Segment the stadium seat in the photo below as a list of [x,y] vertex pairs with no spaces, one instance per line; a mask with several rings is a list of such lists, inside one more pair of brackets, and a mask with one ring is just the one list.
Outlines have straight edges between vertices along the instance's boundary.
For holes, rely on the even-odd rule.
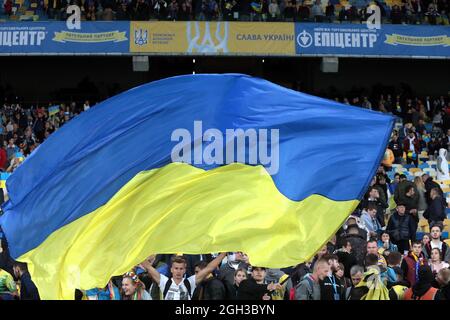
[[448,218],[444,220],[444,230],[442,231],[446,232],[450,232],[450,219]]
[[450,185],[450,180],[440,180],[441,183],[448,185]]
[[417,233],[416,231],[416,239],[418,240],[422,240],[423,236],[424,236],[425,232],[418,231]]
[[415,165],[411,164],[405,164],[403,167],[406,169],[416,168]]
[[430,168],[429,164],[425,163],[423,163],[419,165],[419,168],[423,170],[423,169]]
[[445,239],[444,242],[448,244],[446,245],[449,245],[450,247],[450,239]]
[[442,188],[442,191],[445,192],[443,193],[450,192],[450,187],[445,187],[447,188]]
[[421,219],[418,224],[418,227],[421,232],[424,232],[429,233],[430,231],[429,224],[427,220],[425,219]]
[[412,167],[414,168],[410,168],[409,171],[412,175],[413,174],[417,172],[421,172],[422,170],[419,168],[418,168]]
[[420,177],[424,174],[423,173],[422,171],[417,171],[419,172],[415,172],[414,175],[416,177]]

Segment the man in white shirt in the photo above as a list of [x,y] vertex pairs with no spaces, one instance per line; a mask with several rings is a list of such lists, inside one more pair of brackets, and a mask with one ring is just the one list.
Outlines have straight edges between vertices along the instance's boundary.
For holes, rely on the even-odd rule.
[[203,269],[196,274],[188,278],[184,277],[186,271],[187,263],[185,258],[181,256],[176,256],[172,257],[171,270],[172,278],[169,278],[161,274],[152,266],[155,256],[150,257],[140,265],[152,278],[158,285],[163,295],[162,300],[192,300],[192,295],[197,285],[203,281],[205,277],[216,269],[224,258],[227,253],[222,253],[213,260]]

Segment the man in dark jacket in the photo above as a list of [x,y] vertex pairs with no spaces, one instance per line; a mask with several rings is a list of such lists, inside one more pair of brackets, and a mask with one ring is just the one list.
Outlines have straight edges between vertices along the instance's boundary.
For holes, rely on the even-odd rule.
[[252,269],[252,277],[241,282],[238,289],[237,298],[239,300],[271,300],[270,293],[274,290],[279,290],[283,287],[279,284],[272,283],[268,284],[263,283],[266,276],[266,268],[254,266]]
[[402,145],[400,139],[399,141],[398,133],[394,133],[390,142],[388,148],[391,149],[394,155],[396,164],[401,164],[402,159],[403,155],[403,150]]
[[[419,195],[417,191],[417,189],[414,183],[410,181],[407,180],[406,176],[402,174],[401,176],[400,174],[400,180],[394,193],[394,200],[397,204],[400,203],[406,204],[410,202],[413,203],[419,199]],[[414,189],[413,196],[407,197],[407,193],[410,189],[411,187]]]
[[328,263],[330,267],[330,270],[328,274],[324,279],[319,281],[321,289],[321,300],[329,301],[340,300],[345,300],[345,284],[341,280],[337,278],[336,273],[338,266],[339,268],[338,261],[338,257],[335,255],[326,254],[323,257]]
[[411,216],[415,224],[414,229],[415,230],[417,230],[418,225],[419,221],[418,211],[419,199],[419,195],[415,186],[407,186],[403,200],[401,201],[405,206],[405,213]]
[[416,230],[414,228],[415,223],[410,215],[405,214],[406,208],[402,202],[397,205],[396,211],[391,217],[388,223],[386,231],[388,232],[392,240],[392,242],[398,246],[399,252],[404,252],[409,250],[409,241],[414,239]]
[[431,190],[434,188],[438,188],[438,190],[442,197],[443,193],[442,190],[439,185],[435,182],[433,180],[428,174],[424,174],[423,176],[422,174],[422,181],[424,182],[426,191],[425,194],[426,200],[428,205],[432,204],[431,203]]
[[[211,272],[196,288],[193,294],[192,300],[223,300],[227,299],[227,294],[226,289],[223,282],[215,277]],[[204,269],[209,263],[205,261],[199,261],[195,266],[195,274]]]
[[352,251],[353,253],[354,251],[354,256],[358,265],[363,265],[365,256],[366,256],[367,245],[367,237],[365,238],[360,234],[359,230],[360,230],[356,224],[352,224],[354,225],[349,225],[347,229],[347,232],[342,241],[345,242],[345,241],[349,241],[351,245]]
[[14,276],[20,280],[20,300],[40,300],[38,289],[31,279],[31,277],[28,271],[27,264],[19,262],[14,262]]
[[427,208],[423,215],[428,221],[430,226],[437,223],[444,221],[446,217],[445,208],[444,204],[443,203],[442,198],[437,188],[433,188],[430,192],[430,203]]

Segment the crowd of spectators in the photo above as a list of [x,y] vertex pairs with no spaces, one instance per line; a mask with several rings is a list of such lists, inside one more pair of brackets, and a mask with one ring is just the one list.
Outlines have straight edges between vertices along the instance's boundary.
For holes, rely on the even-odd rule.
[[[196,255],[180,255],[158,254],[150,257],[125,274],[113,277],[105,288],[95,288],[85,291],[76,290],[75,299],[122,300],[209,300],[213,299],[236,300],[408,300],[416,299],[429,300],[450,300],[450,248],[444,236],[447,203],[440,185],[426,173],[410,182],[405,175],[397,174],[391,180],[387,174],[390,168],[381,164],[359,206],[330,240],[310,261],[284,269],[269,269],[251,264],[251,258],[242,252]],[[401,128],[393,132],[389,147],[395,155],[394,162],[418,164],[414,155],[426,149],[432,157],[439,149],[448,149],[450,138],[450,99],[446,97],[408,97],[385,94],[373,99],[365,96],[335,98],[341,102],[396,115],[402,123]],[[78,103],[61,104],[58,111],[49,113],[49,106],[25,108],[19,104],[4,103],[0,111],[0,134],[2,142],[0,150],[0,171],[12,172],[20,163],[15,156],[19,151],[26,157],[51,134],[80,113],[91,108],[89,101]],[[0,254],[0,299],[39,299],[39,294],[30,277],[26,265],[15,262],[8,257],[6,239],[2,239]],[[422,219],[428,220],[431,232],[417,239],[418,223]]]
[[[83,20],[91,21],[102,20],[126,20],[147,21],[152,20],[185,21],[193,20],[198,21],[249,21],[324,22],[351,22],[358,23],[366,21],[370,15],[367,9],[371,6],[377,6],[380,10],[382,23],[403,24],[448,24],[449,16],[449,0],[400,0],[396,2],[384,0],[353,0],[342,2],[338,0],[53,0],[43,1],[31,0],[37,2],[37,11],[46,19],[64,20],[68,17],[67,10],[68,5],[78,5],[81,10]],[[3,8],[5,15],[10,16],[12,12],[13,4],[12,0],[4,0]]]

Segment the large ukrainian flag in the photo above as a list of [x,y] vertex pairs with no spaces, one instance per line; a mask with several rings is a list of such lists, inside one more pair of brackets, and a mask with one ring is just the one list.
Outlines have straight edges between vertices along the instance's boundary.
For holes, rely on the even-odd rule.
[[[75,288],[86,289],[105,286],[111,276],[122,274],[152,253],[203,253],[225,251],[243,251],[248,253],[252,264],[270,267],[285,267],[309,259],[338,228],[357,205],[381,160],[392,129],[394,118],[383,114],[344,105],[287,89],[264,80],[236,74],[180,76],[143,85],[109,99],[80,115],[48,138],[6,181],[10,199],[6,204],[0,222],[9,243],[12,256],[27,263],[43,299],[73,299]],[[202,121],[202,131],[214,128],[224,133],[229,129],[267,129],[268,134],[279,129],[279,140],[269,138],[267,146],[248,142],[245,162],[207,165],[197,158],[199,150],[205,150],[214,142],[210,135],[200,138],[193,125]],[[251,150],[268,148],[274,152],[279,146],[278,170],[268,173],[269,164],[258,155],[258,163],[252,162]],[[192,157],[192,164],[171,162],[171,154],[175,146],[186,148],[180,155]],[[191,137],[172,136],[180,128]]]

